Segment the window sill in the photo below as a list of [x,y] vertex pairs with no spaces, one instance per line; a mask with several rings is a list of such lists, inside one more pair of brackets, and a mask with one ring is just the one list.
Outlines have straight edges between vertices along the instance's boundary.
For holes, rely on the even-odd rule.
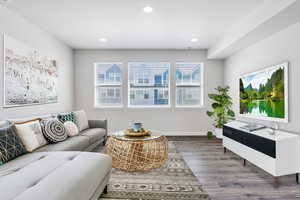
[[94,108],[97,109],[122,109],[125,107],[121,105],[119,106],[107,106],[95,105]]
[[129,104],[127,108],[130,109],[171,109],[171,106],[170,105],[166,106],[131,106]]
[[180,110],[184,110],[199,109],[206,109],[206,106],[205,105],[193,106],[177,106],[177,105],[173,108]]

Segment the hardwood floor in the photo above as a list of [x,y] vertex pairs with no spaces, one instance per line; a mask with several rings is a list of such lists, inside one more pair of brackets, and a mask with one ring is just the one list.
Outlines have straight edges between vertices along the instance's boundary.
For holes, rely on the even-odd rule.
[[216,139],[209,140],[205,137],[168,137],[169,140],[174,142],[179,151],[183,156],[187,163],[195,174],[205,190],[209,193],[213,200],[283,200],[300,200],[300,184],[296,184],[295,175],[281,177],[276,180],[276,179],[264,171],[248,162],[244,168],[243,163],[243,159],[229,151],[224,154],[223,147],[221,141]]

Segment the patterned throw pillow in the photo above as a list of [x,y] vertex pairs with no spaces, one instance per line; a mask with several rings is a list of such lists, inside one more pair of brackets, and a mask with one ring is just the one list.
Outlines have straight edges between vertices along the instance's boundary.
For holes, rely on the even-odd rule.
[[47,144],[48,143],[46,139],[44,138],[40,124],[39,118],[34,120],[32,120],[24,122],[19,122],[14,124],[14,125],[16,129],[17,133],[25,147],[28,152],[31,152],[38,148]]
[[0,126],[0,165],[5,163],[13,159],[26,153],[26,150],[20,139],[16,133],[15,132],[12,126],[7,123],[7,125]]
[[78,126],[79,131],[81,131],[89,128],[88,119],[86,115],[85,111],[81,110],[80,111],[76,111],[74,112],[77,128]]
[[50,120],[48,121],[44,121],[42,122],[43,132],[44,135],[49,141],[54,143],[63,141],[67,138],[67,134],[66,130],[64,126],[60,121],[56,120]]
[[64,125],[66,129],[67,135],[71,137],[74,136],[78,135],[79,133],[79,131],[75,123],[71,122],[72,121],[68,121],[64,123]]
[[71,122],[76,123],[75,116],[73,112],[72,112],[68,114],[58,114],[57,117],[59,121],[63,123],[67,121],[73,121]]

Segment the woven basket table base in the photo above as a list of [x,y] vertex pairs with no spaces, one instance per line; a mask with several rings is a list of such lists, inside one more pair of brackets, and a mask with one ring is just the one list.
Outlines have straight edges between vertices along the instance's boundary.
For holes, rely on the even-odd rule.
[[128,171],[147,171],[152,169],[161,167],[164,164],[168,157],[168,142],[166,136],[162,136],[157,138],[148,140],[121,140],[114,137],[109,137],[107,144],[107,153],[112,157],[113,163],[113,167],[121,170]]

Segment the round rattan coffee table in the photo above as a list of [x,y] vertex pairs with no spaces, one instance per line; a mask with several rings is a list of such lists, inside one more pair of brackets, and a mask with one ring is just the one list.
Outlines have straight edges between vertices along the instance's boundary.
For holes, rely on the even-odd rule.
[[145,171],[160,167],[164,164],[168,157],[168,142],[166,137],[158,133],[152,132],[151,136],[137,137],[129,137],[125,135],[125,131],[121,131],[113,134],[108,140],[106,144],[107,148],[107,153],[112,157],[113,161],[113,167],[121,170],[128,171]]

